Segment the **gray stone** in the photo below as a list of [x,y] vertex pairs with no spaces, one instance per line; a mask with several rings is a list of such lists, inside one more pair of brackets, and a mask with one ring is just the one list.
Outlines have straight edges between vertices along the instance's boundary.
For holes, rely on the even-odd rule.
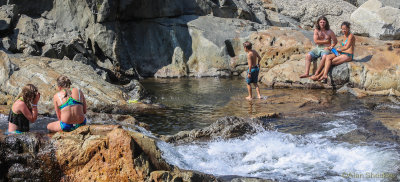
[[400,39],[400,19],[397,17],[400,17],[400,9],[389,6],[384,6],[380,1],[376,0],[369,0],[352,13],[351,20],[362,26],[366,29],[370,36],[375,37],[381,39]]
[[[352,4],[341,0],[301,0],[297,1],[287,0],[273,0],[278,9],[277,12],[283,15],[287,16],[300,22],[301,27],[305,29],[312,30],[314,27],[315,21],[321,16],[326,16],[330,24],[330,28],[336,33],[334,34],[340,34],[340,26],[343,21],[349,21],[351,13],[355,11],[356,7]],[[351,30],[353,33],[363,35],[367,32],[364,28],[356,24],[353,24]]]
[[123,86],[124,89],[127,94],[128,100],[139,100],[143,99],[146,94],[146,92],[144,88],[138,80],[131,80],[129,83]]
[[7,5],[5,4],[15,5],[18,7],[19,11],[20,14],[24,14],[30,16],[38,17],[45,11],[52,9],[53,5],[53,0],[34,0],[36,1],[28,0],[0,0],[0,5]]
[[14,5],[4,5],[0,7],[0,33],[5,32],[11,29],[13,25],[15,26],[18,16],[18,10],[16,6]]
[[185,57],[184,53],[180,47],[176,47],[174,51],[174,53],[172,57],[172,63],[169,65],[165,66],[156,72],[154,76],[157,77],[165,78],[166,77],[180,77],[187,76],[188,72],[188,69],[186,64],[187,60],[186,55]]
[[57,52],[56,51],[51,44],[48,44],[42,47],[42,52],[41,56],[46,57],[53,58],[57,58],[58,56]]
[[27,45],[29,46],[24,49],[23,50],[23,54],[26,56],[31,56],[29,55],[35,56],[40,55],[39,50],[36,46],[34,47],[33,47],[29,45]]
[[[382,4],[384,6],[390,6],[396,8],[400,8],[400,1],[396,0],[379,0]],[[357,0],[358,4],[358,6],[360,6],[369,0]]]
[[196,129],[189,131],[182,131],[176,134],[162,137],[164,141],[172,143],[184,143],[196,141],[200,141],[216,139],[221,139],[236,138],[244,136],[248,134],[256,133],[257,131],[264,130],[273,130],[274,128],[273,124],[266,122],[261,119],[257,119],[255,118],[251,119],[247,118],[229,117],[225,117],[218,120],[209,126],[201,129]]
[[110,81],[110,80],[109,76],[107,72],[101,69],[97,68],[95,70],[98,75],[104,80],[108,82]]
[[1,46],[5,49],[12,52],[16,51],[16,45],[13,40],[12,40],[8,37],[3,37],[5,38],[1,38]]
[[[73,87],[78,87],[85,93],[85,97],[88,104],[88,109],[93,110],[102,111],[103,109],[116,108],[116,112],[128,111],[132,112],[133,108],[127,106],[127,101],[125,97],[128,93],[125,93],[123,89],[119,86],[108,83],[100,76],[92,66],[78,62],[65,59],[63,60],[52,59],[43,57],[18,57],[4,53],[3,51],[0,51],[0,75],[0,89],[10,95],[15,96],[19,93],[19,89],[23,87],[26,83],[31,83],[37,86],[42,94],[40,102],[41,106],[40,113],[49,113],[54,111],[52,100],[52,96],[55,88],[54,87],[57,78],[61,75],[65,75],[69,77],[73,83]],[[15,71],[16,67],[13,67],[12,64],[18,65],[19,69]],[[128,94],[134,95],[134,91]],[[136,96],[141,97],[140,92]],[[137,85],[135,86],[139,87],[142,85]],[[136,90],[140,90],[138,87]]]
[[84,64],[90,65],[90,63],[88,59],[81,53],[77,54],[73,57],[73,59],[71,60],[78,62],[80,62]]
[[332,85],[343,85],[349,81],[349,78],[350,76],[348,63],[344,63],[333,67],[330,74],[332,77],[331,76],[331,81]]

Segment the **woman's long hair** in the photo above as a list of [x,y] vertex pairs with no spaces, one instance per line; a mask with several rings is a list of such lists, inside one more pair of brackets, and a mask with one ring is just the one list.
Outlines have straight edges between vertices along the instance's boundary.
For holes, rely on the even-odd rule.
[[71,84],[71,83],[70,79],[66,76],[61,76],[57,78],[57,85],[62,88],[64,89],[65,93],[64,98],[67,97],[71,96],[72,94],[69,88],[70,88]]
[[17,99],[20,99],[22,97],[24,103],[25,103],[29,110],[32,110],[32,103],[34,100],[38,92],[38,91],[37,87],[32,84],[28,84],[24,86],[21,92],[17,97]]

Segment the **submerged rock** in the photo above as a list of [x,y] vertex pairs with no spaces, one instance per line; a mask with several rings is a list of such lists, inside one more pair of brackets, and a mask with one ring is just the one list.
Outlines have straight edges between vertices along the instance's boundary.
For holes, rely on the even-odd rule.
[[218,120],[209,126],[201,129],[196,129],[189,131],[182,131],[174,135],[170,136],[163,136],[160,138],[167,142],[174,143],[185,143],[194,141],[198,141],[218,139],[224,139],[242,137],[242,136],[252,134],[262,130],[271,130],[275,127],[270,123],[268,121],[255,118],[252,119],[248,118],[241,118],[230,116],[232,117],[225,117]]

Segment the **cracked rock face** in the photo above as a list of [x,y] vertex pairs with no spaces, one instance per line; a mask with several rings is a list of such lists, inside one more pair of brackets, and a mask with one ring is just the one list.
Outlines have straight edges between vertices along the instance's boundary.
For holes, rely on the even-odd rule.
[[0,152],[0,163],[2,167],[0,170],[0,180],[13,181],[23,181],[27,180],[40,181],[91,181],[95,180],[106,181],[114,180],[129,181],[138,181],[163,180],[167,174],[168,179],[174,179],[184,181],[217,181],[214,176],[201,173],[194,171],[182,170],[174,166],[170,165],[161,157],[161,153],[156,144],[159,140],[133,131],[127,131],[116,125],[91,125],[81,127],[72,132],[59,132],[50,137],[44,134],[37,134],[31,133],[18,135],[0,136],[0,145],[2,149]]

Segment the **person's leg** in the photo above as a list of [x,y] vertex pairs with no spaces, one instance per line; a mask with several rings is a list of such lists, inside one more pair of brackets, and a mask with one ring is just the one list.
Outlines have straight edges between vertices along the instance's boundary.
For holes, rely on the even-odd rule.
[[250,96],[246,97],[246,99],[251,100],[252,98],[252,89],[250,84],[247,84],[247,87],[249,95]]
[[343,63],[348,62],[352,60],[352,58],[344,54],[343,54],[338,57],[332,60],[332,65],[339,65]]
[[329,54],[331,55],[326,56],[325,65],[323,72],[321,72],[320,76],[318,78],[319,81],[323,80],[328,78],[329,69],[330,69],[332,63],[332,60],[336,58],[337,57],[333,54]]
[[305,60],[305,74],[301,75],[300,74],[300,78],[304,78],[309,77],[309,72],[311,63],[311,59],[314,57],[311,55],[313,53],[311,52],[307,54]]
[[60,123],[60,121],[54,121],[56,122],[52,122],[47,125],[47,129],[51,132],[55,132],[62,131]]
[[325,62],[327,55],[322,55],[322,57],[320,63],[320,64],[317,69],[314,75],[317,75],[322,71],[325,64]]
[[257,93],[258,97],[258,99],[261,99],[261,96],[259,87],[257,83],[254,83]]

